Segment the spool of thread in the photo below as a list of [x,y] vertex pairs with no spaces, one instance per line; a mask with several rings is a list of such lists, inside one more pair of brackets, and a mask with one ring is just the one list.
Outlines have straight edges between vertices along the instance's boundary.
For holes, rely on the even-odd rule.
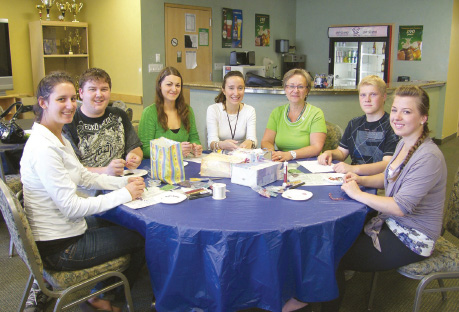
[[215,183],[212,185],[213,191],[213,199],[219,200],[227,198],[226,197],[226,184],[222,183]]

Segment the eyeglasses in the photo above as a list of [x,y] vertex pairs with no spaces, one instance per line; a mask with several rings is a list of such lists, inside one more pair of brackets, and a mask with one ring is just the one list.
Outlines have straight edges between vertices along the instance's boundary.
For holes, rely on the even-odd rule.
[[302,91],[302,90],[306,89],[306,87],[301,85],[296,86],[292,85],[286,85],[286,89],[290,90],[288,91],[294,91],[292,90],[297,89],[298,91]]

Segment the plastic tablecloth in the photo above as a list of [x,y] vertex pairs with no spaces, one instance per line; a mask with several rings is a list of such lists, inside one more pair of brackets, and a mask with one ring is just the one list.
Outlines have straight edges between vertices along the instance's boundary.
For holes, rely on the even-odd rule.
[[[366,206],[347,197],[338,186],[323,186],[299,187],[313,193],[312,198],[306,201],[294,201],[280,197],[266,199],[248,187],[232,184],[229,179],[217,180],[226,184],[228,192],[225,200],[215,200],[210,197],[184,201],[174,205],[160,204],[136,210],[122,205],[103,214],[104,218],[140,232],[146,238],[146,258],[158,311],[191,311],[194,307],[206,311],[235,311],[256,306],[271,311],[281,311],[282,306],[288,298],[295,297],[306,302],[315,302],[331,300],[339,296],[334,273],[340,259],[350,247],[361,231],[368,210]],[[190,162],[186,168],[186,178],[199,177],[200,164]],[[329,192],[335,197],[345,197],[343,201],[334,201],[329,198]],[[146,167],[148,161],[144,161],[140,167]]]

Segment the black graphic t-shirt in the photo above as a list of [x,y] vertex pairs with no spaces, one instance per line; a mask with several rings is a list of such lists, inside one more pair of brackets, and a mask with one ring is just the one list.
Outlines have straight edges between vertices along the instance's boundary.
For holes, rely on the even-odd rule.
[[126,113],[121,109],[114,107],[107,107],[103,116],[96,118],[92,118],[88,117],[81,112],[81,108],[78,108],[71,123],[64,126],[63,135],[71,142],[77,156],[85,167],[105,167],[114,159],[125,158],[130,151],[138,147],[141,147],[141,143]]
[[392,156],[399,140],[399,137],[394,133],[389,121],[389,115],[386,111],[381,119],[374,122],[368,122],[365,115],[352,119],[346,128],[340,143],[339,146],[348,150],[353,164],[366,164],[378,162],[382,160],[384,156]]

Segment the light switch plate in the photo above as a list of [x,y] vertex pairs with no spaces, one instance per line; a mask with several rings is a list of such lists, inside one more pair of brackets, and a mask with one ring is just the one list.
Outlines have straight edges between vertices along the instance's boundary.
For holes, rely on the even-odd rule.
[[160,63],[161,62],[160,59],[160,55],[158,52],[156,55],[156,63]]
[[226,64],[222,63],[214,63],[214,70],[223,70],[223,66]]

